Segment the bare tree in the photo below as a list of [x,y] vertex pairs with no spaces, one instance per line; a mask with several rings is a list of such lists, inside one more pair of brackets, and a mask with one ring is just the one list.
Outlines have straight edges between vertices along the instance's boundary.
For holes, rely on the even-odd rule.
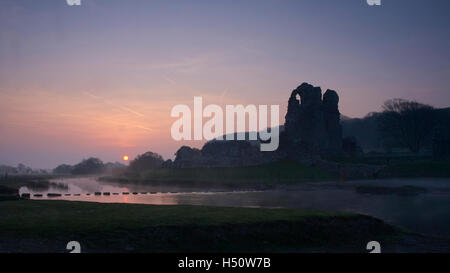
[[406,147],[412,152],[417,153],[425,146],[430,144],[435,123],[435,109],[431,106],[419,103],[415,101],[411,101],[400,99],[393,99],[385,102],[383,106],[383,111],[379,119],[379,128],[381,137],[384,142],[394,142],[404,147]]

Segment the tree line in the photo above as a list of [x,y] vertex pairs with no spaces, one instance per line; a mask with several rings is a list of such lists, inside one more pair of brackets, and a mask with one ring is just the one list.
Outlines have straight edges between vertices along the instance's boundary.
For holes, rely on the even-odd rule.
[[368,114],[364,119],[348,119],[342,121],[344,135],[351,135],[355,136],[364,148],[373,149],[377,147],[382,147],[385,151],[390,152],[394,148],[403,148],[417,154],[426,148],[431,149],[433,145],[433,140],[437,137],[437,134],[445,134],[442,130],[438,130],[443,124],[448,123],[450,109],[437,109],[432,106],[414,101],[402,99],[392,99],[385,102],[382,107],[382,112]]

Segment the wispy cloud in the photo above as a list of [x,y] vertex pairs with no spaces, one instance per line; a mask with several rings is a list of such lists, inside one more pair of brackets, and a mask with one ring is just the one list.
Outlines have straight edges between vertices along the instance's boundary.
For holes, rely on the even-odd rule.
[[102,102],[113,107],[120,109],[124,111],[135,115],[141,117],[145,117],[145,115],[141,113],[129,108],[112,102],[104,98],[93,94],[89,92],[85,91],[84,93],[89,96]]

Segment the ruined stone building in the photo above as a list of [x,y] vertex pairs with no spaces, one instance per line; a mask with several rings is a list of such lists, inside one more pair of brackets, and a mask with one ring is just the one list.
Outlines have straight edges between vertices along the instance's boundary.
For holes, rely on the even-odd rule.
[[322,97],[322,91],[320,87],[315,87],[307,83],[304,83],[293,91],[289,99],[285,125],[285,139],[288,150],[297,153],[302,153],[305,155],[338,155],[342,153],[342,129],[340,123],[340,113],[338,107],[339,97],[336,91],[331,90],[327,90]]
[[342,151],[342,131],[340,123],[340,113],[338,108],[339,98],[338,94],[332,90],[327,90],[323,96],[321,88],[304,83],[293,91],[289,99],[285,123],[280,129],[280,145],[278,150],[271,152],[261,152],[258,146],[254,142],[233,140],[208,141],[201,149],[197,149],[184,146],[177,151],[175,159],[171,166],[177,168],[200,167],[224,167],[257,165],[280,160],[286,158],[302,159],[314,156],[341,155]]

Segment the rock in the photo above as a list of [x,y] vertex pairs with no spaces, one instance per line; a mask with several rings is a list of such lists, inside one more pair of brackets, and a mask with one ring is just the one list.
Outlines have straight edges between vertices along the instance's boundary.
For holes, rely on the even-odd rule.
[[55,193],[48,193],[47,196],[50,197],[61,197],[62,195],[63,194]]
[[31,196],[31,194],[29,193],[23,193],[22,195],[21,193],[21,198],[29,199]]

